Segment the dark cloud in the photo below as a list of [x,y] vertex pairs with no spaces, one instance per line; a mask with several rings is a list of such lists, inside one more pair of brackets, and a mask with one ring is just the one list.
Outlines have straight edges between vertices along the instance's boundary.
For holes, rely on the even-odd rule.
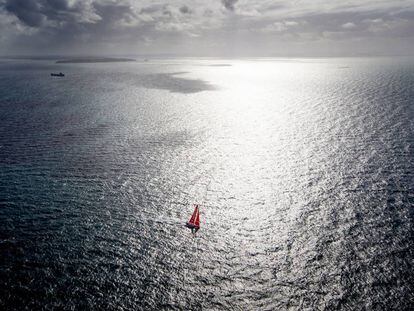
[[66,0],[47,0],[46,2],[50,7],[51,8],[57,10],[68,10],[69,8],[68,4]]
[[172,17],[173,15],[173,14],[169,8],[165,7],[162,13],[163,13],[164,16]]
[[239,1],[237,0],[222,0],[222,3],[227,10],[234,11],[235,7],[233,6]]
[[14,14],[17,18],[25,24],[31,27],[37,27],[41,26],[44,20],[44,15],[40,11],[41,7],[38,2],[39,1],[33,0],[7,0],[4,6],[6,10],[10,13]]
[[70,5],[68,0],[6,0],[4,7],[6,11],[15,16],[25,25],[43,30],[47,30],[48,35],[54,34],[67,36],[69,33],[76,34],[76,32],[92,32],[96,31],[97,25],[103,29],[107,29],[107,26],[116,24],[116,22],[123,20],[127,22],[137,18],[130,6],[114,2],[109,2],[95,1],[90,3],[79,1]]
[[116,3],[110,4],[100,4],[94,1],[93,6],[96,11],[96,13],[101,19],[100,23],[111,24],[120,20],[125,20],[129,21],[133,19],[135,15],[130,6],[126,5],[114,4]]
[[[107,45],[120,46],[132,38],[140,38],[139,33],[132,27],[128,31],[124,31],[127,26],[138,24],[138,18],[134,10],[124,1],[102,1],[98,0],[90,1],[46,0],[0,0],[0,13],[6,13],[17,18],[21,24],[37,29],[36,33],[23,28],[18,34],[10,38],[9,44],[26,51],[45,51],[43,50],[70,52],[73,48],[89,50],[91,46],[97,47]],[[11,21],[18,26],[18,22]]]
[[180,10],[180,12],[184,14],[188,14],[192,12],[191,11],[188,7],[189,6],[183,5],[185,6],[181,6],[179,10]]
[[43,27],[46,21],[56,21],[63,22],[74,21],[77,15],[81,14],[83,10],[82,5],[78,4],[70,7],[67,0],[6,0],[4,6],[5,10],[15,16],[24,24],[31,27],[38,28]]

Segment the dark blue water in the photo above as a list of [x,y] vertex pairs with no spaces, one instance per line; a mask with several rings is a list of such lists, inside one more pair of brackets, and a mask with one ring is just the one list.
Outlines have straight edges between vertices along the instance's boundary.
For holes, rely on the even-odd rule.
[[[240,61],[183,59],[115,64],[55,64],[50,61],[0,61],[0,304],[4,310],[43,309],[101,309],[138,310],[161,309],[251,310],[408,310],[414,308],[414,247],[413,243],[414,185],[414,62],[407,59],[363,59],[301,60],[261,59]],[[195,239],[183,225],[191,215],[193,203],[201,203],[201,228]],[[66,73],[64,78],[50,77],[50,71]]]

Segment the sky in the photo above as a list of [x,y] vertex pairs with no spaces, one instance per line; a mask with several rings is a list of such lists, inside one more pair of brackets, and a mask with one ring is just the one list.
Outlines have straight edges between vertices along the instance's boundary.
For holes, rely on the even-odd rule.
[[0,55],[164,55],[237,57],[249,56],[344,56],[395,55],[414,55],[414,0],[271,0],[194,0],[190,1],[176,0],[165,1],[147,0],[0,0]]

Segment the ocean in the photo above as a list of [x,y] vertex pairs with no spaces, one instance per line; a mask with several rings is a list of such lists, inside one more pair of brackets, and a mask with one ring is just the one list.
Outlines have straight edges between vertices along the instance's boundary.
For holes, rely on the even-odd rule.
[[[221,59],[172,58],[126,63],[57,64],[50,60],[0,60],[0,304],[3,310],[26,310],[53,309],[76,310],[406,310],[414,309],[414,228],[414,60],[406,58],[270,59]],[[192,213],[194,203],[200,204],[201,228],[194,238],[185,226]],[[50,72],[64,72],[65,78],[51,77]]]

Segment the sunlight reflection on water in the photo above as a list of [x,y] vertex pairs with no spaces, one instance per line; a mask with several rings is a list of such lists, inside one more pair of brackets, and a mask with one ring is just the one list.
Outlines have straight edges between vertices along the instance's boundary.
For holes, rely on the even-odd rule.
[[[156,60],[148,64],[51,65],[38,62],[24,70],[25,64],[7,63],[0,66],[0,136],[1,254],[2,300],[12,307],[20,304],[96,308],[315,309],[356,308],[364,303],[367,308],[406,307],[409,302],[411,274],[407,274],[412,258],[411,226],[413,189],[413,111],[410,107],[414,69],[412,64],[358,59],[312,60],[187,60]],[[196,202],[201,204],[201,228],[195,240],[183,226]],[[45,78],[52,69],[65,72],[65,80]]]

